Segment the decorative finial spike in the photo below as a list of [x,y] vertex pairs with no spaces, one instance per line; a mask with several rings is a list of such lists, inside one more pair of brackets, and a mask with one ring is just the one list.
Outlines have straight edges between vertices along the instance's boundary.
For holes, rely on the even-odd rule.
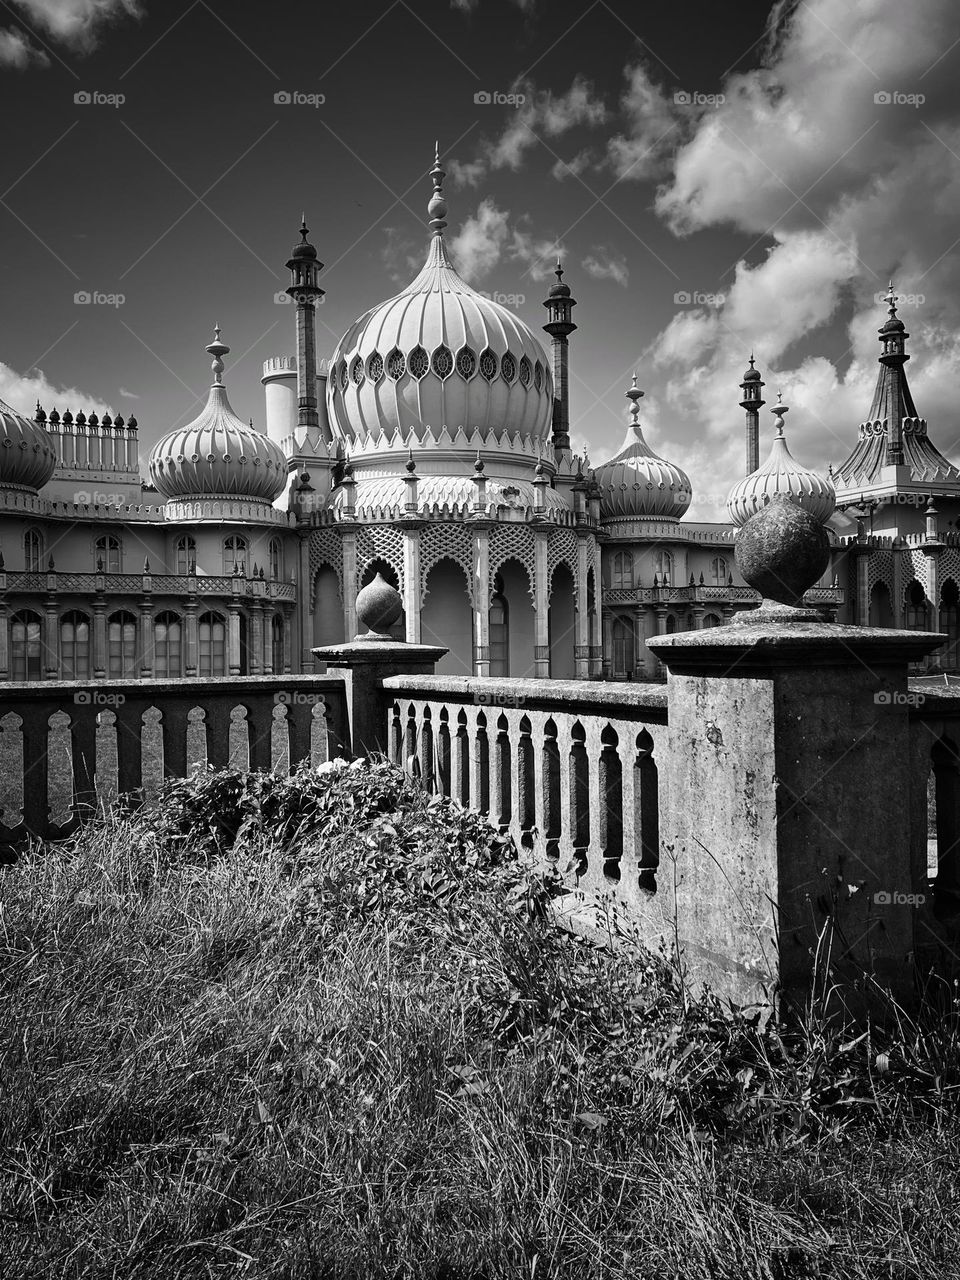
[[220,385],[224,366],[222,357],[230,351],[230,347],[221,341],[221,332],[219,324],[215,324],[215,340],[206,346],[205,350],[214,357],[211,366],[215,378],[214,385]]
[[438,141],[435,145],[435,161],[430,175],[433,182],[433,193],[428,205],[429,224],[434,235],[441,236],[446,223],[447,206],[442,191],[445,172],[440,163]]
[[777,404],[771,407],[771,412],[776,416],[777,422],[777,438],[783,438],[784,433],[783,416],[789,411],[789,407],[782,403],[782,391],[778,391],[777,396]]

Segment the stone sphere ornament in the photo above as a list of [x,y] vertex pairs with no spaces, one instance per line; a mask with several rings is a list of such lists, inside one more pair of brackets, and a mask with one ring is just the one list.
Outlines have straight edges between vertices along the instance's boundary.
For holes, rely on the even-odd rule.
[[815,584],[828,567],[830,556],[829,540],[824,526],[789,498],[778,494],[746,522],[737,535],[735,545],[735,562],[744,580],[767,600],[793,607],[801,605],[805,591]]
[[359,591],[356,598],[356,610],[358,621],[367,628],[366,634],[358,635],[357,640],[380,640],[393,641],[394,637],[389,634],[390,627],[394,625],[400,617],[403,609],[402,599],[398,591],[378,572],[373,580]]

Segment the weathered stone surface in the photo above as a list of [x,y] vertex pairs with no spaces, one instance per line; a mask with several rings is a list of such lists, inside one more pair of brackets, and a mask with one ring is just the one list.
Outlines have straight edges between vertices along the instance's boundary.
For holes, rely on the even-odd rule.
[[748,521],[738,533],[735,544],[735,558],[738,569],[747,583],[768,599],[788,605],[800,605],[805,591],[816,583],[829,565],[829,542],[825,529],[808,513],[784,496],[778,495]]
[[367,628],[366,634],[357,636],[357,640],[391,640],[389,630],[400,618],[403,608],[402,599],[398,591],[378,573],[373,580],[359,591],[356,598],[356,610],[358,621]]

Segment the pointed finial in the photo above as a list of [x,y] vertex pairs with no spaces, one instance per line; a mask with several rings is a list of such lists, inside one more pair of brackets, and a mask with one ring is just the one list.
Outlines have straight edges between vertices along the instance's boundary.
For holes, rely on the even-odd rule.
[[778,403],[774,406],[772,406],[771,411],[777,418],[777,438],[783,438],[784,432],[783,419],[783,415],[789,411],[789,406],[782,404],[782,391],[778,391],[777,396]]
[[442,191],[445,172],[440,163],[438,141],[435,145],[435,156],[434,165],[430,173],[433,183],[434,190],[428,205],[429,223],[434,235],[438,236],[442,235],[443,229],[447,224],[446,220],[447,206]]
[[752,350],[749,358],[749,362],[751,369],[755,366],[755,358],[754,353]]
[[631,425],[637,429],[639,426],[639,400],[644,397],[644,392],[637,385],[637,376],[635,372],[633,376],[631,387],[626,391],[625,396],[631,403],[629,412],[631,416]]
[[558,254],[555,271],[555,275],[557,276],[558,282],[562,282],[562,279],[564,271],[559,254]]
[[229,347],[221,341],[221,332],[219,324],[215,324],[214,341],[206,346],[205,350],[214,357],[211,366],[213,372],[215,376],[215,385],[220,385],[224,366],[222,357],[230,351]]
[[896,317],[897,313],[897,308],[898,298],[895,292],[893,280],[889,282],[887,294],[884,300],[888,306],[888,313],[891,318]]
[[411,446],[408,451],[408,460],[406,464],[406,471],[412,476],[416,470],[416,465]]
[[481,457],[479,449],[477,450],[476,459],[474,465],[474,470],[478,475],[482,474],[485,468],[485,465]]

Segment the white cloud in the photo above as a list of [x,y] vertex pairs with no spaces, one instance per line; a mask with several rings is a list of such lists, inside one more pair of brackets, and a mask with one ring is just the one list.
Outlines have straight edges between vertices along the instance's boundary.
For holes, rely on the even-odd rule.
[[118,392],[121,397],[132,400],[137,400],[141,398],[138,394],[131,392],[122,386],[118,388]]
[[580,76],[576,76],[567,92],[557,95],[551,90],[537,90],[532,83],[526,82],[510,87],[509,92],[524,94],[525,100],[521,106],[511,109],[491,105],[480,108],[485,111],[509,111],[509,118],[505,129],[496,140],[484,139],[471,162],[451,162],[450,169],[454,181],[461,185],[477,185],[490,170],[505,168],[517,171],[522,167],[527,152],[538,144],[540,138],[557,139],[577,126],[596,127],[607,119],[607,109],[590,84]]
[[22,32],[13,30],[0,30],[0,66],[23,70],[31,64],[48,65],[49,60],[46,54],[31,43]]
[[459,271],[467,281],[473,283],[487,275],[500,260],[508,235],[508,212],[498,208],[492,198],[482,200],[476,212],[465,220],[457,234],[451,239],[450,248]]
[[557,159],[551,169],[552,176],[560,182],[569,177],[578,177],[596,163],[596,155],[591,149],[586,148],[576,153],[570,160]]
[[141,19],[144,11],[141,0],[11,0],[15,5],[24,12],[32,22],[46,31],[55,40],[76,51],[85,52],[96,46],[100,28],[131,18]]
[[597,279],[610,279],[622,287],[627,287],[629,280],[629,270],[625,257],[611,248],[597,246],[583,259],[582,267],[588,274]]
[[[921,295],[923,300],[900,311],[911,333],[910,385],[936,444],[948,454],[960,455],[955,403],[960,357],[960,261],[954,249],[960,192],[960,136],[948,58],[938,61],[955,39],[955,14],[950,0],[918,0],[907,12],[894,0],[809,0],[804,5],[777,6],[775,39],[760,68],[730,76],[722,88],[726,101],[697,114],[693,127],[680,125],[681,144],[662,177],[655,208],[677,234],[687,236],[707,228],[732,227],[753,239],[729,274],[717,263],[712,280],[682,282],[687,288],[724,293],[718,306],[681,306],[652,346],[665,413],[685,439],[670,456],[692,473],[698,518],[723,519],[722,495],[744,469],[743,419],[738,385],[751,348],[755,348],[769,406],[761,414],[761,455],[765,457],[772,433],[769,407],[779,386],[791,407],[786,430],[795,457],[822,472],[848,455],[869,405],[877,372],[877,328],[886,315],[875,299],[892,274],[900,293]],[[842,318],[846,326],[845,350],[817,338]],[[925,104],[873,101],[876,93],[924,94]],[[639,132],[623,135],[639,145]]]
[[620,103],[627,129],[608,140],[608,158],[618,178],[642,180],[662,173],[668,155],[675,147],[683,132],[694,125],[699,113],[697,108],[679,107],[667,97],[641,63],[625,69],[627,84]]
[[400,287],[406,286],[423,265],[423,246],[421,240],[415,240],[409,235],[395,227],[383,227],[386,241],[379,253],[389,277]]
[[66,388],[52,383],[42,371],[38,370],[25,375],[19,373],[0,361],[0,398],[18,412],[32,418],[38,401],[48,414],[54,408],[58,408],[62,414],[67,408],[75,413],[81,410],[88,414],[95,411],[100,417],[104,412],[113,415],[113,408],[105,402],[73,387]]

